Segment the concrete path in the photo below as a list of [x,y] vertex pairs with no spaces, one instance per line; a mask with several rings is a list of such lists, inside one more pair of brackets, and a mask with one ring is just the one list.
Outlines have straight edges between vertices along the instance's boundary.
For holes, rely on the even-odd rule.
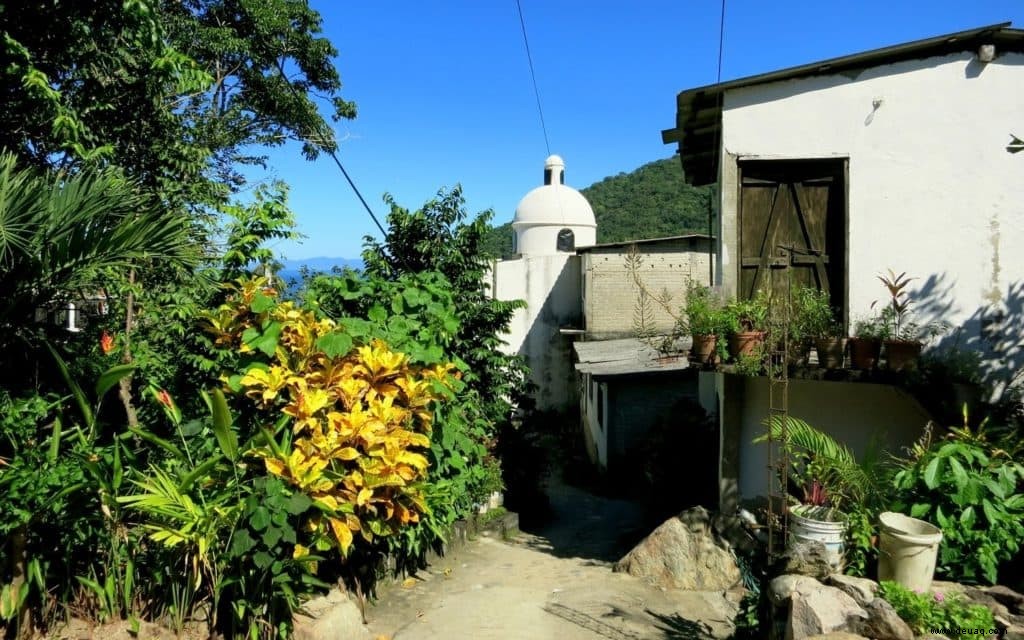
[[463,638],[472,639],[579,640],[602,638],[620,640],[728,638],[740,595],[717,592],[666,592],[630,576],[611,572],[611,564],[634,544],[644,533],[631,529],[641,518],[633,503],[600,498],[557,483],[550,491],[555,518],[551,525],[508,541],[485,536],[468,544],[457,554],[427,569],[413,581],[387,588],[376,603],[369,605],[366,612],[371,637],[398,640]]

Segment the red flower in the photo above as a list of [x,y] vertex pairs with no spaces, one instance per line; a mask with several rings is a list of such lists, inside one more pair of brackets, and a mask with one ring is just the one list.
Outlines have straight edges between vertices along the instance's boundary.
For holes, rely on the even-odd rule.
[[166,390],[161,389],[157,394],[157,398],[160,403],[169,408],[173,408],[173,403],[171,398],[169,394]]
[[114,337],[105,330],[104,330],[100,338],[100,347],[103,353],[106,355],[112,352],[115,347]]

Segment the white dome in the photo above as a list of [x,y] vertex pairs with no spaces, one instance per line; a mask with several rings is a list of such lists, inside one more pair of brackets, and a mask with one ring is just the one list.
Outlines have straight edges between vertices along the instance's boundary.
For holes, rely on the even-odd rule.
[[564,162],[558,155],[552,155],[545,161],[545,184],[530,191],[518,204],[513,221],[513,227],[544,225],[571,227],[587,227],[596,228],[596,220],[592,209],[584,196],[576,190],[564,184]]

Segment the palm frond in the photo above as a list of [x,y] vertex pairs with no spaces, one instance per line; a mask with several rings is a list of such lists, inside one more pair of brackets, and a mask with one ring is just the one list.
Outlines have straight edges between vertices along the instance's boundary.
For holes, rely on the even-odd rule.
[[12,153],[0,153],[0,325],[18,325],[38,307],[45,307],[95,285],[95,278],[103,270],[130,268],[141,261],[171,268],[192,268],[198,259],[190,233],[191,223],[186,216],[169,212],[137,183],[111,167],[74,173],[46,173],[18,167]]

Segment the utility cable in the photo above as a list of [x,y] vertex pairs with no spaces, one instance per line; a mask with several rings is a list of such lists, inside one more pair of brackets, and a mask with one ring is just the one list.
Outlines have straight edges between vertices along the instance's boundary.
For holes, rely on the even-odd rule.
[[527,57],[540,120],[546,148],[549,156],[551,155],[550,146],[537,83],[532,56],[528,40],[527,33],[520,0],[516,0],[516,4],[518,12]]
[[[382,235],[386,238],[387,232],[372,210],[333,149],[324,144],[325,136],[321,136],[320,140],[313,140],[307,137],[305,138],[314,144],[329,155],[337,166],[364,208]],[[302,101],[304,98],[294,86],[287,76],[279,61],[275,61],[278,70],[282,79],[297,99]]]
[[[720,195],[721,187],[718,177],[719,161],[722,131],[721,113],[724,106],[724,92],[719,91],[717,100],[720,120],[714,138],[714,147],[711,154],[712,174],[715,175],[717,184],[715,196]],[[721,84],[724,44],[724,32],[726,9],[726,0],[721,0],[720,23],[716,81],[716,85]],[[708,224],[708,237],[714,237],[714,204],[713,199],[709,199]],[[714,275],[715,261],[709,254],[709,282],[714,284]],[[709,248],[713,248],[714,244],[709,239]]]

